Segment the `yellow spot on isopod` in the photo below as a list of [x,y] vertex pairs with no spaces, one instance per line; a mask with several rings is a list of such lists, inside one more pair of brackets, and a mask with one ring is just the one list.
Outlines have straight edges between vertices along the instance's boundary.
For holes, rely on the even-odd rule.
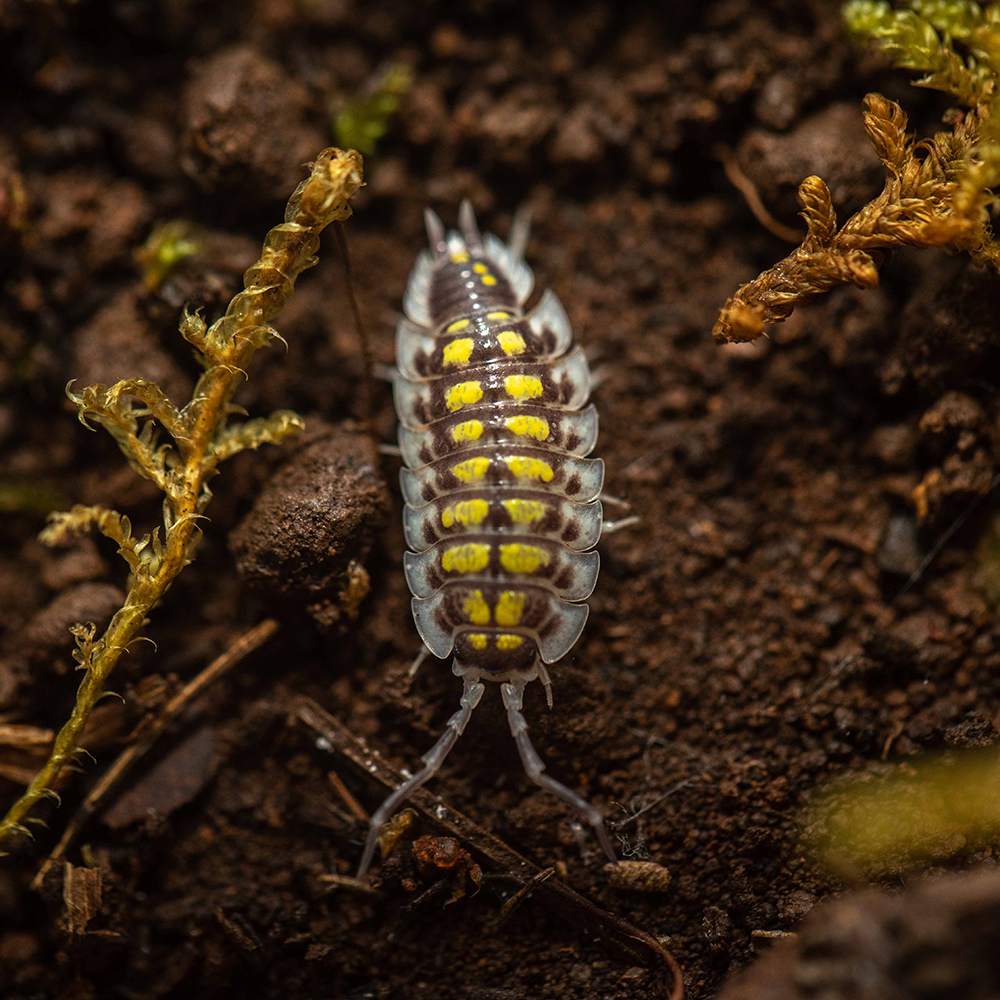
[[472,338],[460,338],[446,344],[443,349],[442,358],[444,366],[455,366],[467,364],[475,343]]
[[543,393],[543,386],[541,380],[534,376],[518,374],[505,377],[504,382],[506,391],[512,398],[520,400],[533,398],[539,396]]
[[522,335],[517,331],[508,329],[500,332],[497,336],[497,340],[507,356],[523,354],[526,348],[526,343]]
[[461,319],[453,322],[446,327],[446,333],[455,333],[467,328],[470,324],[470,320],[466,318],[467,319]]
[[546,505],[539,501],[516,499],[503,501],[503,506],[507,510],[512,522],[520,524],[529,524],[544,517],[546,510]]
[[547,551],[539,547],[518,543],[500,545],[500,562],[504,569],[512,573],[534,573],[538,568],[549,565],[551,557]]
[[497,284],[497,279],[493,275],[489,274],[484,274],[481,279],[484,285],[491,286]]
[[520,622],[526,598],[526,593],[520,591],[509,590],[501,592],[495,611],[496,623],[504,627],[512,627],[518,625]]
[[480,633],[468,634],[468,640],[472,647],[479,650],[484,650],[487,646],[487,636]]
[[490,458],[483,456],[478,456],[452,466],[452,473],[462,482],[469,483],[482,481],[490,464]]
[[498,650],[508,650],[520,647],[524,641],[520,636],[511,634],[501,634],[497,636],[496,645]]
[[481,275],[488,273],[488,268],[485,264],[481,263],[477,263],[473,265],[473,269],[476,273]]
[[449,528],[456,522],[465,525],[478,525],[485,519],[489,511],[489,505],[487,501],[482,499],[475,499],[457,503],[454,507],[446,507],[442,512],[441,519],[444,526]]
[[489,623],[490,619],[490,610],[483,597],[481,590],[476,590],[467,595],[463,603],[463,609],[470,622],[477,625],[485,625]]
[[451,254],[450,258],[452,262],[457,264],[466,263],[469,259],[469,254],[463,251],[459,251]]
[[505,425],[514,435],[530,437],[542,442],[548,438],[550,429],[547,421],[542,417],[523,415],[517,415],[506,418]]
[[469,420],[458,424],[453,427],[451,431],[451,436],[456,443],[478,440],[481,436],[483,432],[483,424],[477,420]]
[[464,406],[476,403],[483,395],[480,381],[467,381],[454,386],[446,391],[445,398],[446,406],[449,411],[454,412],[460,409]]
[[490,546],[482,543],[467,543],[462,545],[451,547],[443,552],[441,562],[442,569],[446,572],[454,572],[462,574],[481,571],[488,565],[490,556]]
[[505,320],[511,318],[511,314],[506,311],[495,311],[487,313],[487,319],[492,320]]
[[553,479],[554,473],[551,465],[540,459],[527,456],[505,456],[503,460],[515,477],[548,482]]

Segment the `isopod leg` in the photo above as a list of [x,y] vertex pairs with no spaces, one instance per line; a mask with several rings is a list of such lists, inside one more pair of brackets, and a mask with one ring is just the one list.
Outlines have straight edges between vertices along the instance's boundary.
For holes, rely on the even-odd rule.
[[463,732],[484,691],[484,686],[474,671],[466,672],[456,663],[453,668],[455,672],[463,675],[464,688],[460,708],[449,720],[445,732],[438,741],[422,758],[425,766],[396,789],[373,814],[365,847],[357,874],[358,879],[363,878],[371,864],[381,828],[402,804],[418,789],[435,775]]
[[550,710],[553,706],[552,687],[552,683],[545,664],[540,661],[535,666],[539,679],[543,685],[546,695],[547,705]]
[[411,681],[415,676],[419,669],[430,654],[430,651],[426,644],[422,644],[421,649],[409,667],[407,673],[407,681]]
[[607,856],[613,863],[618,861],[606,829],[603,818],[599,810],[570,789],[544,773],[545,765],[535,750],[528,735],[528,726],[521,709],[525,680],[502,683],[501,689],[504,705],[507,711],[510,728],[527,776],[535,783],[557,795],[573,808],[581,818],[592,826],[599,843]]
[[604,505],[617,506],[626,512],[632,509],[630,503],[622,498],[616,497],[602,492],[598,498]]
[[594,391],[611,375],[611,369],[609,365],[601,365],[590,370],[590,390]]
[[620,520],[602,521],[602,537],[616,532],[624,528],[628,528],[640,523],[641,519],[636,515],[631,515]]

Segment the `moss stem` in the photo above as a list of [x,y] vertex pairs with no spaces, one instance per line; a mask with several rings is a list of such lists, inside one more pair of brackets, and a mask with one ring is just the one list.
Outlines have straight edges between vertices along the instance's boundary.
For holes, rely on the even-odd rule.
[[[85,671],[71,716],[58,733],[48,760],[0,823],[0,844],[27,832],[28,815],[40,799],[57,797],[54,786],[67,761],[78,752],[87,721],[122,653],[138,634],[148,615],[192,556],[201,534],[197,523],[211,495],[206,486],[222,455],[234,454],[231,438],[223,452],[214,450],[225,431],[230,402],[254,353],[276,334],[266,325],[286,304],[299,274],[314,263],[321,231],[332,222],[346,219],[352,213],[347,202],[362,183],[361,158],[356,152],[325,149],[312,166],[311,176],[298,187],[287,205],[284,222],[268,233],[260,260],[244,274],[245,288],[232,300],[226,312],[206,333],[201,323],[187,316],[180,329],[202,352],[206,368],[172,432],[183,460],[168,469],[157,465],[152,448],[135,434],[122,432],[120,410],[113,412],[108,400],[118,396],[100,385],[79,396],[71,395],[82,411],[112,430],[129,463],[165,489],[163,549],[153,535],[147,545],[125,545],[133,567],[126,600],[99,641],[79,640],[78,658]],[[302,422],[287,418],[270,427],[261,423],[256,437],[249,434],[243,448],[278,439],[298,429]],[[64,524],[83,528],[96,522],[92,508],[86,518],[64,515]],[[116,526],[125,520],[105,511]],[[133,411],[126,410],[126,421],[134,421]],[[119,382],[119,393],[128,390]]]

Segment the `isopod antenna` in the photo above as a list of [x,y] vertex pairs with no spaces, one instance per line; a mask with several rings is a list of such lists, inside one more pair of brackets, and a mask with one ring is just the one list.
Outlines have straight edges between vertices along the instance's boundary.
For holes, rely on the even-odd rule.
[[381,827],[410,796],[436,774],[466,727],[485,690],[484,684],[480,682],[478,673],[461,666],[456,661],[453,665],[453,673],[463,677],[464,687],[459,710],[449,719],[444,733],[433,747],[421,758],[425,766],[399,786],[382,804],[372,816],[364,851],[357,874],[358,879],[363,878],[372,862]]
[[600,846],[612,863],[617,863],[617,858],[605,826],[601,812],[593,805],[567,787],[544,773],[545,765],[534,748],[528,733],[528,726],[522,711],[523,693],[528,679],[517,679],[502,684],[501,689],[504,706],[507,711],[509,725],[526,773],[533,782],[557,795],[573,808],[581,818],[592,826]]

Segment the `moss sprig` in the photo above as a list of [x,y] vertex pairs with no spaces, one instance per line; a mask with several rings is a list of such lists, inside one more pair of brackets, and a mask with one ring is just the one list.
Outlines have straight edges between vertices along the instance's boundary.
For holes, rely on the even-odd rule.
[[186,220],[180,219],[163,223],[154,228],[144,245],[134,254],[142,269],[143,280],[147,290],[156,291],[185,259],[201,253],[205,246],[197,227]]
[[[898,66],[927,74],[914,84],[944,90],[969,107],[951,112],[952,130],[921,141],[907,135],[907,116],[897,104],[875,93],[865,97],[865,129],[887,175],[883,191],[839,228],[828,188],[819,176],[806,177],[798,189],[808,236],[789,256],[741,288],[726,302],[712,333],[721,341],[744,342],[758,338],[770,323],[785,320],[799,304],[844,283],[867,289],[877,285],[882,250],[900,246],[940,247],[969,253],[978,260],[1000,270],[1000,246],[989,223],[1000,181],[1000,102],[997,98],[1000,60],[1000,3],[985,7],[962,0],[911,0],[910,10],[894,10],[883,0],[853,0],[844,7],[844,21],[856,36],[876,42]],[[956,38],[967,49],[964,55],[953,48]]]
[[835,780],[820,788],[802,817],[809,851],[833,873],[874,878],[909,871],[921,862],[938,861],[995,844],[1000,830],[1000,799],[982,791],[996,787],[1000,778],[1000,755],[995,747],[981,750],[967,750],[909,760],[882,776],[867,775]]
[[[944,91],[972,108],[991,96],[994,87],[996,68],[988,65],[995,58],[992,16],[977,3],[964,0],[913,0],[910,10],[894,10],[887,0],[853,0],[844,6],[842,16],[848,31],[862,42],[874,41],[892,60],[897,67],[925,73],[914,85]],[[955,50],[952,40],[960,40],[968,50],[966,56]]]
[[302,429],[302,419],[287,411],[229,425],[230,416],[243,411],[230,402],[255,352],[273,339],[281,339],[269,324],[291,296],[298,275],[316,262],[320,233],[329,223],[350,217],[349,199],[363,182],[360,155],[331,148],[322,152],[287,204],[283,223],[268,232],[260,259],[244,275],[244,289],[233,298],[224,316],[208,327],[197,314],[184,314],[179,331],[193,346],[204,370],[188,403],[179,410],[154,383],[136,379],[66,391],[86,426],[95,421],[114,437],[130,465],[164,492],[162,527],[136,538],[128,518],[104,507],[80,506],[52,516],[41,538],[51,544],[61,543],[94,528],[115,542],[130,571],[126,599],[100,638],[91,624],[75,626],[75,657],[83,676],[71,716],[58,733],[48,761],[0,823],[0,845],[19,834],[31,834],[25,823],[37,822],[28,815],[41,798],[58,798],[53,786],[62,770],[78,751],[80,737],[114,667],[181,569],[192,560],[201,535],[198,524],[211,497],[208,483],[222,460],[248,448],[278,442]]

